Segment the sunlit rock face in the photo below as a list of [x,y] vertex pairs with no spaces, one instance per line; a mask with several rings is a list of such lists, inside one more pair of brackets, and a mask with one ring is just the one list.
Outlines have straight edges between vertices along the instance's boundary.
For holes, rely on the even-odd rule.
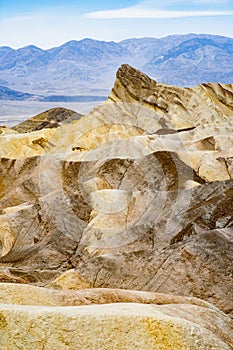
[[72,350],[79,349],[108,349],[112,347],[116,349],[122,348],[131,349],[162,349],[166,350],[173,349],[180,349],[184,350],[195,349],[206,350],[217,349],[230,350],[232,346],[232,338],[231,319],[219,310],[210,304],[197,298],[174,296],[167,294],[117,289],[85,289],[77,291],[61,291],[27,285],[0,283],[0,348],[5,349],[15,349],[21,346],[25,349],[68,349]]
[[[206,84],[184,89],[158,83],[128,65],[123,65],[117,72],[115,84],[107,101],[97,107],[88,116],[59,119],[58,125],[48,125],[41,129],[40,118],[36,126],[31,122],[24,124],[24,131],[16,127],[12,130],[8,129],[0,134],[0,281],[41,285],[61,289],[77,289],[97,287],[129,289],[198,297],[208,301],[227,313],[232,313],[232,264],[233,248],[232,243],[233,177],[233,139],[232,135],[233,115],[233,85]],[[50,113],[50,122],[55,120]]]

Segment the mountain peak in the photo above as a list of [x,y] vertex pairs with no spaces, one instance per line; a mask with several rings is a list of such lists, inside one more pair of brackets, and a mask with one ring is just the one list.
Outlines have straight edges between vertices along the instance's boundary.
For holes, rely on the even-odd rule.
[[44,50],[34,45],[28,45],[26,46],[25,46],[16,50],[17,52],[30,51],[36,52],[36,51],[40,52],[44,51]]
[[145,99],[150,92],[156,87],[156,81],[152,79],[147,75],[127,64],[123,64],[118,70],[116,74],[116,80],[112,92],[118,96],[126,96],[126,91],[128,95],[130,101],[131,97],[132,97],[138,101]]

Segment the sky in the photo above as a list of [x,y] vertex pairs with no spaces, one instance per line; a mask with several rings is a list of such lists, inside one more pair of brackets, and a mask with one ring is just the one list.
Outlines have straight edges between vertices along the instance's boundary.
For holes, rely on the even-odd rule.
[[16,49],[32,44],[45,49],[60,45],[70,40],[80,40],[87,37],[93,39],[117,42],[127,38],[140,37],[162,37],[175,34],[198,33],[216,34],[233,37],[233,0],[125,0],[55,0],[0,0],[0,46],[9,46]]

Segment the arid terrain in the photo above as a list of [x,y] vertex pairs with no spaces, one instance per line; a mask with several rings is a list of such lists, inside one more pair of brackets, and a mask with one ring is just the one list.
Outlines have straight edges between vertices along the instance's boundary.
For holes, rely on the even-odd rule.
[[83,116],[69,109],[55,108],[23,121],[12,127],[0,127],[0,344],[0,349],[125,349],[230,350],[233,346],[233,292],[233,133],[233,84],[206,83],[188,89],[159,83],[129,65],[122,65],[117,72],[115,82],[107,100]]

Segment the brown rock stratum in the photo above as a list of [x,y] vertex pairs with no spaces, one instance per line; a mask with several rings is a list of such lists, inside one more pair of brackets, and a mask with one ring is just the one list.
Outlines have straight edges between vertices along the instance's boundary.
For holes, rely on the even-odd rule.
[[33,131],[40,130],[46,128],[55,128],[59,126],[64,123],[68,123],[72,121],[72,120],[76,120],[80,119],[81,115],[69,109],[65,108],[53,108],[49,110],[48,110],[37,115],[24,121],[13,127],[11,128],[14,130],[20,133],[30,132]]
[[[107,101],[97,107],[87,116],[81,118],[56,110],[54,118],[52,112],[25,122],[11,130],[1,128],[0,141],[0,281],[28,285],[0,284],[0,303],[14,306],[0,306],[0,333],[2,324],[14,322],[15,317],[33,318],[27,305],[46,305],[39,317],[45,320],[53,313],[55,325],[58,319],[74,317],[71,311],[62,311],[61,305],[87,305],[86,299],[98,304],[128,303],[112,313],[112,327],[118,318],[126,320],[125,315],[131,315],[131,322],[136,330],[144,316],[148,313],[150,321],[149,331],[153,333],[165,324],[158,326],[159,313],[179,336],[179,344],[174,342],[175,336],[166,342],[144,344],[139,349],[231,349],[230,318],[233,308],[233,270],[232,266],[233,246],[233,138],[232,134],[233,118],[233,85],[206,84],[184,89],[158,83],[128,65],[123,65],[118,71],[113,89]],[[115,310],[112,305],[102,311],[96,305],[93,310],[93,326],[99,333],[102,326],[97,327],[94,318],[106,324],[108,312]],[[13,332],[8,338],[4,335],[1,346],[12,346]],[[111,342],[107,345],[96,344],[98,349],[108,349],[117,345]],[[79,326],[82,318],[91,319],[84,310],[81,318],[75,321]],[[224,313],[200,300],[190,298],[201,298],[221,309]],[[190,338],[192,322],[196,324],[197,332]],[[53,349],[49,334],[45,349]],[[153,311],[140,303],[155,304]],[[123,342],[122,349],[136,349]],[[29,293],[26,303],[22,301],[24,293]],[[228,322],[225,330],[226,336],[222,336],[224,322]],[[136,303],[135,315],[129,303]],[[163,299],[163,306],[159,306],[158,295]],[[68,348],[72,349],[81,344],[70,344]],[[26,346],[22,337],[23,348],[30,349],[30,344]],[[63,349],[67,345],[61,344],[55,348]],[[47,289],[27,285],[47,286]],[[188,328],[187,339],[182,336]],[[93,343],[87,349],[94,349]],[[30,304],[34,292],[36,296]],[[176,320],[180,317],[182,325]],[[214,332],[210,327],[216,327]]]

